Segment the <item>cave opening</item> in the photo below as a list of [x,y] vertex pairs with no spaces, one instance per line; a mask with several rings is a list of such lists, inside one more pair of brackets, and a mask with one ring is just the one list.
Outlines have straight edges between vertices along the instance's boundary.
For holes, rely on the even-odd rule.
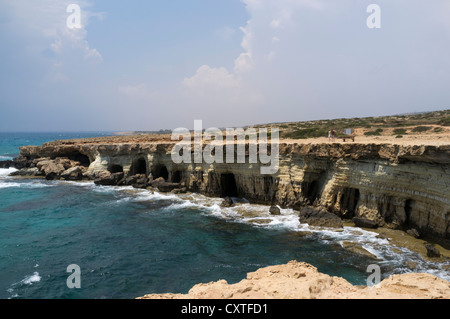
[[301,185],[301,191],[304,198],[311,204],[312,204],[321,197],[323,188],[326,181],[327,175],[327,171],[306,171],[304,173],[304,177],[303,181]]
[[157,165],[152,168],[152,175],[154,179],[160,178],[160,177],[164,178],[165,181],[167,181],[169,176],[169,173],[165,165]]
[[411,220],[410,220],[413,209],[414,201],[411,199],[409,199],[405,201],[404,209],[406,217],[405,224],[408,225],[410,224]]
[[112,174],[117,173],[123,173],[123,167],[120,165],[114,164],[116,165],[111,165],[109,169],[109,170]]
[[82,152],[76,151],[69,152],[60,154],[58,154],[51,159],[53,159],[57,157],[65,157],[73,161],[77,161],[80,162],[80,165],[85,167],[89,167],[91,163],[91,162],[88,156],[81,153]]
[[144,174],[147,175],[147,164],[145,159],[143,158],[139,158],[132,163],[130,170],[130,174],[131,176],[140,174]]
[[340,205],[341,211],[344,215],[343,217],[347,218],[351,218],[354,217],[356,210],[357,205],[359,201],[360,196],[360,192],[359,189],[353,188],[344,188],[340,201]]
[[238,195],[238,191],[236,181],[234,174],[230,173],[225,173],[227,174],[221,174],[220,182],[221,184],[221,196],[224,197],[237,197]]
[[178,170],[172,173],[172,182],[176,183],[180,183],[182,180],[182,171],[178,171]]
[[313,204],[316,200],[320,198],[320,186],[318,181],[316,180],[311,181],[313,182],[303,182],[302,185],[302,192],[310,204]]

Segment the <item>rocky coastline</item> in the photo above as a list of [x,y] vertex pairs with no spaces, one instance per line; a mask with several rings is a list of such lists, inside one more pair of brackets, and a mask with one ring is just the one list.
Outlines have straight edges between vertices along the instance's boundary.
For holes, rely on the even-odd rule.
[[336,221],[335,215],[343,220],[351,220],[358,226],[368,228],[384,227],[408,231],[416,237],[427,236],[446,240],[450,239],[450,145],[412,145],[345,143],[279,143],[279,171],[272,175],[261,175],[260,170],[262,164],[242,163],[225,163],[175,164],[170,156],[175,142],[167,139],[154,140],[143,137],[122,137],[99,138],[51,142],[38,146],[21,146],[19,157],[11,161],[0,162],[0,167],[14,167],[19,170],[13,174],[21,176],[77,181],[90,180],[100,185],[132,186],[138,188],[151,188],[158,191],[179,193],[194,192],[213,197],[244,197],[251,203],[290,208],[300,212],[305,206],[316,207],[315,222]]
[[[175,142],[166,139],[156,140],[121,136],[117,137],[49,142],[40,146],[20,147],[21,155],[13,160],[0,162],[0,168],[14,167],[18,170],[11,174],[21,178],[44,178],[48,180],[91,181],[100,186],[125,186],[179,194],[191,192],[224,199],[222,205],[228,207],[233,205],[232,197],[244,197],[251,203],[267,205],[271,215],[280,214],[280,208],[292,208],[297,212],[301,223],[306,223],[312,226],[340,229],[345,226],[354,226],[372,230],[402,246],[410,248],[430,260],[441,261],[450,259],[449,243],[450,235],[450,145],[414,145],[339,143],[281,143],[279,171],[273,175],[261,175],[259,164],[242,163],[238,164],[176,164],[172,161],[171,152]],[[384,294],[365,293],[361,287],[354,287],[347,283],[346,287],[353,294],[336,296],[345,299],[358,293],[360,297],[394,296],[389,290]],[[376,260],[375,256],[356,243],[344,243],[343,248]],[[329,295],[295,295],[295,298],[321,298]],[[421,279],[436,282],[436,278],[419,275]],[[203,297],[191,293],[182,297]],[[437,298],[443,297],[433,293],[428,297]],[[278,295],[267,292],[263,297]],[[251,298],[259,298],[259,294],[251,294]],[[158,298],[172,298],[172,295],[165,295]],[[203,296],[216,296],[209,293]],[[291,262],[287,267],[295,266]]]

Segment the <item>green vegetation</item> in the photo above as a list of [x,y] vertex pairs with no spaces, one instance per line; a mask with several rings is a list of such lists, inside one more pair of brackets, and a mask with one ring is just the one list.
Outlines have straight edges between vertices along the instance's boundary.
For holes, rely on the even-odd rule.
[[312,137],[320,137],[327,136],[328,133],[322,129],[315,127],[311,127],[313,128],[300,129],[293,132],[287,135],[287,137],[294,139],[304,139]]
[[439,124],[445,126],[450,126],[450,116],[446,116],[448,117],[442,119]]
[[379,128],[373,131],[369,131],[364,133],[364,135],[369,136],[380,136],[383,131],[383,129]]
[[[386,133],[388,128],[393,128],[393,136],[403,136],[409,133],[418,133],[427,131],[436,133],[444,131],[440,128],[433,129],[432,125],[450,126],[450,109],[440,111],[421,113],[387,116],[359,118],[346,118],[298,122],[275,123],[251,126],[256,128],[261,127],[266,128],[270,126],[280,128],[280,138],[304,139],[308,138],[327,137],[329,130],[334,129],[336,132],[336,137],[340,137],[344,135],[344,129],[361,129],[368,132],[365,133],[366,136],[379,136],[384,132]],[[412,131],[406,127],[415,127]]]
[[393,131],[393,135],[398,135],[397,137],[401,135],[407,134],[406,131],[406,129],[402,129],[400,128],[398,129],[394,129]]
[[418,126],[414,128],[413,127],[412,132],[423,132],[431,130],[433,128],[430,126]]

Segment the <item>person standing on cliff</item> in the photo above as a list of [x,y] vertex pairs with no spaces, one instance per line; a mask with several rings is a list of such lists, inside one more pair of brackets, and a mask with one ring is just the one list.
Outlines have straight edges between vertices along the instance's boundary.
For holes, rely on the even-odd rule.
[[328,139],[330,143],[331,141],[331,140],[332,134],[331,136],[332,132],[331,134],[331,128],[328,132]]

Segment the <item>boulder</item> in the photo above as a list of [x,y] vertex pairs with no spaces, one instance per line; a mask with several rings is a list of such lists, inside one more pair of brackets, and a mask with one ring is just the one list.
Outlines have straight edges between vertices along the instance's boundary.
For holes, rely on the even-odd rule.
[[[180,188],[180,183],[175,183],[163,182],[159,182],[161,183],[157,183],[156,186],[157,187],[159,191],[164,192],[170,192],[174,190],[175,189]],[[151,185],[155,186],[154,184]]]
[[137,174],[139,175],[135,175],[136,177],[136,179],[135,182],[131,185],[135,188],[146,188],[149,184],[149,182],[147,176],[144,174]]
[[66,168],[61,164],[53,160],[45,160],[37,163],[37,168],[42,172],[43,172],[46,177],[46,179],[53,179],[55,178],[66,170]]
[[222,203],[221,202],[221,207],[232,207],[234,203],[233,204],[233,200],[229,197],[225,197]]
[[134,176],[129,176],[125,177],[118,182],[118,185],[121,186],[130,186],[137,183],[138,178],[139,180],[139,175],[132,175]]
[[[181,187],[181,184],[179,183],[174,183],[166,182],[164,178],[161,177],[156,179],[151,182],[151,186],[158,188],[159,191],[164,192],[169,192],[173,191],[173,190]],[[149,180],[147,179],[146,179],[147,181]]]
[[343,224],[342,220],[336,215],[327,211],[324,207],[319,207],[307,206],[302,208],[299,214],[300,222],[304,224],[305,223],[311,226],[329,227],[336,228],[342,228]]
[[[30,162],[30,166],[37,167],[45,175],[46,179],[50,180],[60,178],[65,171],[72,168],[79,167],[80,163],[76,161],[73,161],[67,158],[59,158],[53,159],[46,158],[38,160],[34,160]],[[72,171],[72,177],[77,178],[79,174]]]
[[431,244],[427,243],[426,242],[425,247],[427,251],[427,256],[431,258],[436,258],[440,257],[440,251],[435,247]]
[[83,171],[81,167],[78,166],[67,169],[62,174],[61,172],[61,177],[66,180],[77,181],[82,179],[83,177]]
[[97,177],[94,181],[95,185],[108,186],[116,186],[122,180],[124,176],[124,172],[115,173],[111,174],[111,173],[107,171],[103,171],[97,175]]
[[162,177],[158,177],[160,178],[157,178],[153,180],[152,179],[152,183],[160,183],[165,182],[165,179]]
[[277,206],[271,206],[269,210],[270,214],[273,215],[280,215],[281,213],[281,211],[279,207]]
[[374,229],[378,228],[378,223],[369,219],[361,217],[355,217],[351,220],[354,222],[357,227]]

